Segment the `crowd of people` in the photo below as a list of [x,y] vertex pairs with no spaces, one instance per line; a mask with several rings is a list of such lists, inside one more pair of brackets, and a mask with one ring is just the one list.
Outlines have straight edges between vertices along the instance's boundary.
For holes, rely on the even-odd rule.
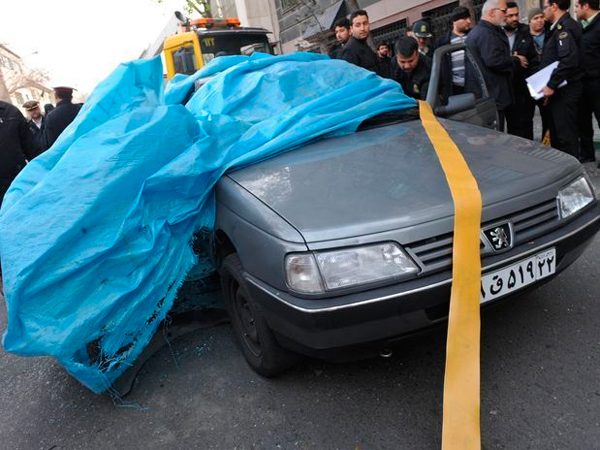
[[[577,157],[582,162],[596,161],[593,143],[593,117],[600,127],[600,27],[599,0],[575,0],[576,21],[569,14],[570,0],[544,0],[544,9],[536,8],[527,11],[528,24],[521,23],[522,14],[517,3],[504,0],[487,0],[484,4],[479,22],[473,27],[471,14],[467,8],[459,6],[452,11],[452,28],[434,43],[430,22],[426,20],[416,21],[411,30],[399,36],[391,49],[387,42],[376,43],[374,52],[367,43],[370,33],[368,13],[363,10],[354,11],[348,19],[342,18],[333,25],[339,46],[330,54],[332,58],[342,59],[400,83],[405,93],[413,98],[425,100],[428,90],[434,49],[449,44],[464,44],[471,57],[466,57],[464,49],[444,55],[441,60],[439,100],[446,103],[450,96],[471,93],[481,98],[483,92],[476,73],[482,73],[489,96],[495,100],[498,113],[500,130],[529,139],[534,139],[534,115],[537,106],[542,119],[542,139],[549,134],[551,146]],[[538,71],[557,62],[547,83],[539,93],[542,97],[536,101],[531,94],[525,79]]]
[[[583,162],[595,161],[593,115],[600,127],[600,29],[599,0],[575,0],[576,21],[569,14],[570,0],[544,0],[544,9],[535,8],[527,12],[528,24],[519,22],[522,15],[517,3],[504,0],[487,0],[483,6],[480,21],[474,27],[469,9],[459,6],[452,12],[452,28],[434,43],[431,25],[427,20],[417,20],[411,30],[398,37],[392,48],[387,42],[376,43],[374,52],[369,44],[370,26],[367,11],[359,10],[336,22],[334,28],[339,47],[332,51],[331,58],[342,59],[400,83],[406,94],[417,99],[425,99],[428,92],[434,49],[449,44],[464,44],[467,49],[448,53],[441,59],[439,100],[446,103],[451,96],[471,93],[482,98],[482,82],[476,75],[482,73],[488,93],[495,101],[498,113],[500,130],[533,140],[533,120],[536,107],[540,110],[544,137],[548,131],[552,146],[579,158]],[[10,184],[25,164],[52,146],[64,129],[73,121],[82,105],[72,103],[73,88],[60,86],[53,89],[57,107],[46,105],[44,115],[37,100],[24,103],[28,121],[14,105],[0,101],[0,204]],[[554,63],[558,63],[547,83],[540,92],[544,96],[536,101],[530,94],[526,80],[531,74]]]
[[26,163],[50,148],[62,132],[74,119],[82,105],[72,103],[73,88],[60,86],[54,88],[54,95],[56,102],[56,106],[49,104],[44,105],[44,113],[42,113],[39,102],[34,100],[24,103],[23,106],[28,116],[27,120],[17,107],[4,101],[0,101],[0,206],[8,188],[16,176],[26,164]]

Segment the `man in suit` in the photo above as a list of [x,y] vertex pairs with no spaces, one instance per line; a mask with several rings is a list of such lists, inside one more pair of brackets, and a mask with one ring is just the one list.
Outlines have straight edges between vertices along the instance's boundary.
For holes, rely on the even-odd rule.
[[513,82],[514,102],[506,110],[507,131],[511,134],[533,140],[533,118],[535,111],[535,102],[527,88],[526,78],[538,70],[539,60],[534,42],[527,25],[519,23],[519,5],[514,2],[508,2],[504,30],[509,42],[511,54],[523,56],[526,60],[526,64],[522,65],[520,60],[513,60]]
[[[525,68],[527,64],[526,57],[519,55],[511,55],[508,38],[501,27],[505,24],[507,9],[507,4],[505,0],[487,0],[483,6],[481,20],[470,33],[466,41],[467,47],[476,59],[481,70],[491,97],[495,99],[499,118],[499,129],[504,132],[505,111],[514,101],[512,78],[513,67],[518,63]],[[465,88],[467,92],[477,92],[479,83],[468,72]]]

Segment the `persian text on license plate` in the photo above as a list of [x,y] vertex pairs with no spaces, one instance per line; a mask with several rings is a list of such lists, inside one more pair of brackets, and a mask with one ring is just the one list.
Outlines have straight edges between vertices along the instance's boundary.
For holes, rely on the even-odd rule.
[[482,276],[481,293],[480,301],[483,303],[510,293],[555,273],[556,269],[556,253],[555,248],[551,248],[509,266]]

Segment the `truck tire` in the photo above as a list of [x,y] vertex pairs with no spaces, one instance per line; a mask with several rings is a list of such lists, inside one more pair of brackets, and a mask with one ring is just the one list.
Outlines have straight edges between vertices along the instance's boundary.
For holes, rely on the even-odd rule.
[[300,359],[297,355],[281,347],[278,343],[263,317],[260,307],[251,297],[244,275],[244,269],[237,253],[233,253],[224,258],[220,271],[221,281],[226,307],[230,317],[234,332],[241,347],[244,357],[253,370],[260,375],[267,377],[272,377],[281,373],[294,365]]

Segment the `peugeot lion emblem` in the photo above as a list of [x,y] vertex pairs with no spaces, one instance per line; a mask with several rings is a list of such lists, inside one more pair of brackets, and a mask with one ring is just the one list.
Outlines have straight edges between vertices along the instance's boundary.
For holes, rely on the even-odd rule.
[[491,227],[483,231],[486,238],[494,251],[497,252],[503,251],[512,248],[512,231],[509,223],[504,223],[499,225]]

